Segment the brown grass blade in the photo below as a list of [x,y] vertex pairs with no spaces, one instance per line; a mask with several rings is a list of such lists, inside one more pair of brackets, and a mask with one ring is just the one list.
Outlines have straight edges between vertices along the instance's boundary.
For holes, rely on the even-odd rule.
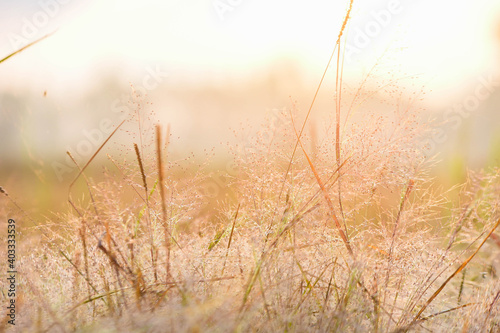
[[97,155],[101,150],[107,143],[111,138],[123,124],[126,120],[126,119],[120,123],[106,139],[96,151],[82,168],[69,187],[69,192],[71,192],[71,190],[74,184],[78,179],[84,171]]
[[164,184],[164,168],[162,158],[161,130],[161,126],[158,124],[156,127],[156,135],[157,157],[157,161],[159,181],[159,186],[161,201],[162,216],[162,220],[164,225],[165,235],[165,244],[167,255],[166,265],[166,269],[167,279],[170,279],[170,268],[171,236],[170,230],[167,222],[166,203]]
[[225,274],[224,273],[227,260],[232,240],[234,230],[240,207],[240,205],[239,203],[234,217],[232,226],[231,231],[229,237],[228,243],[226,251],[225,259],[224,259],[222,271],[221,275]]
[[4,58],[0,60],[0,64],[1,63],[5,61],[15,55],[21,52],[39,42],[55,33],[56,31],[53,32],[48,34],[30,43],[16,51],[10,54]]
[[61,250],[60,249],[60,254],[75,268],[77,272],[87,283],[94,291],[96,293],[98,292],[96,288],[85,274],[82,272],[80,270],[66,254]]
[[494,226],[485,238],[472,255],[463,262],[446,280],[435,292],[427,301],[417,314],[412,321],[409,326],[410,327],[418,321],[420,316],[423,312],[428,306],[441,292],[448,283],[454,277],[464,269],[467,265],[475,256],[500,224],[500,220],[499,218]]
[[[299,139],[301,137],[305,128],[315,102],[322,85],[334,56],[338,49],[340,42],[340,40],[350,17],[350,12],[353,4],[353,0],[351,0],[349,8],[345,17],[337,40],[334,48],[331,54],[328,62],[324,70],[321,78],[312,100],[305,118],[298,136]],[[278,198],[280,200],[285,184],[286,178],[288,177],[295,154],[299,144],[299,140],[296,141],[287,169],[285,173],[283,181]]]
[[148,194],[148,190],[146,178],[145,174],[142,160],[138,146],[135,142],[134,144],[134,148],[138,162],[140,169],[140,171],[146,196],[146,200],[147,202]]
[[320,188],[323,194],[326,201],[332,217],[339,234],[343,241],[350,255],[353,256],[353,252],[346,235],[335,213],[335,210],[329,195],[322,181],[317,172],[315,167],[304,148],[298,132],[297,132],[293,118],[292,114],[291,116],[293,128],[297,137],[298,142],[304,154]]
[[[336,158],[337,166],[341,166],[341,159],[340,150],[341,146],[340,141],[340,120],[342,86],[343,68],[343,61],[340,67],[341,62],[340,53],[340,43],[341,39],[352,9],[353,1],[351,0],[349,6],[348,10],[337,40],[337,45],[338,53],[337,51],[336,72],[336,94],[335,98],[336,114]],[[344,223],[344,227],[346,228],[344,216],[342,203],[341,188],[341,173],[339,172],[338,186],[339,194],[338,200],[339,202],[340,215],[342,216]]]
[[227,249],[229,250],[231,243],[234,230],[235,224],[238,216],[239,208],[240,210],[240,205],[239,203],[234,217],[232,226],[229,238]]
[[428,320],[437,316],[451,312],[473,305],[478,304],[476,303],[467,303],[453,308],[442,311],[439,312],[428,316],[420,319],[421,320],[423,321]]
[[401,217],[401,215],[404,209],[405,204],[413,188],[414,184],[414,180],[410,179],[408,182],[405,193],[401,201],[397,216],[394,225],[391,242],[388,255],[388,266],[385,283],[385,288],[387,288],[389,281],[392,265],[392,259],[394,247],[397,231]]

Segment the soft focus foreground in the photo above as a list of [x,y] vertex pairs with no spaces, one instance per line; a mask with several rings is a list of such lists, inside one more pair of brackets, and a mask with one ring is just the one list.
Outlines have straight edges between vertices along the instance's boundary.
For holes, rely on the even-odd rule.
[[[469,175],[469,181],[455,191],[453,204],[446,199],[445,191],[434,189],[427,173],[430,163],[415,142],[427,132],[417,120],[408,101],[407,108],[383,115],[364,110],[362,118],[354,122],[344,119],[341,140],[336,141],[336,126],[328,127],[323,134],[305,130],[298,142],[300,127],[294,110],[275,113],[250,144],[245,142],[233,148],[234,160],[226,166],[227,173],[217,182],[207,182],[204,167],[190,160],[172,160],[168,154],[169,129],[158,126],[142,130],[138,109],[124,125],[135,133],[136,146],[126,148],[120,158],[108,156],[109,165],[103,171],[102,182],[81,174],[69,191],[70,210],[24,232],[21,242],[19,316],[17,328],[26,331],[155,331],[184,332],[207,331],[426,331],[497,331],[500,327],[498,269],[500,250],[497,236],[489,234],[498,222],[500,198],[500,170]],[[1,215],[29,222],[29,217],[14,207],[15,203],[3,194]],[[231,191],[214,205],[213,194],[218,182]],[[470,262],[465,261],[488,239]],[[290,158],[298,141],[295,158]]]

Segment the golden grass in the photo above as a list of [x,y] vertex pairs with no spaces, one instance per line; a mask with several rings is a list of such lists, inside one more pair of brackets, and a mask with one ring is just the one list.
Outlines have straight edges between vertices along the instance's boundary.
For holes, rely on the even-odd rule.
[[[410,151],[405,141],[409,128],[406,123],[392,132],[399,139],[390,141],[380,139],[381,133],[363,130],[362,136],[349,125],[343,150],[347,156],[339,167],[331,167],[336,158],[335,147],[328,139],[318,142],[318,157],[311,159],[305,148],[308,135],[298,140],[303,156],[295,158],[287,180],[282,184],[288,161],[282,152],[291,151],[299,135],[292,117],[275,129],[281,139],[248,154],[235,156],[240,173],[234,180],[235,197],[206,216],[206,202],[202,196],[204,180],[196,170],[182,179],[173,176],[176,162],[163,159],[162,132],[158,129],[153,151],[142,151],[137,144],[131,149],[137,164],[115,161],[115,172],[107,171],[105,180],[97,183],[80,171],[81,180],[87,183],[88,202],[70,199],[72,210],[36,228],[43,233],[21,260],[23,304],[19,311],[19,326],[25,331],[161,331],[180,332],[203,331],[374,331],[494,331],[499,319],[497,272],[493,269],[484,277],[484,270],[500,252],[495,242],[490,240],[498,223],[500,172],[472,174],[470,184],[462,188],[460,205],[443,215],[449,205],[426,178],[425,161],[405,158]],[[339,223],[330,223],[340,206],[333,201],[342,193],[347,230]],[[344,171],[341,192],[337,185],[340,168]],[[287,197],[278,200],[283,186]],[[147,185],[158,182],[150,190]]]
[[[430,163],[417,147],[418,139],[425,135],[425,125],[419,122],[411,108],[416,97],[408,97],[407,107],[390,114],[379,114],[363,107],[374,93],[363,95],[360,86],[350,104],[341,101],[342,83],[341,39],[353,5],[351,1],[330,61],[337,55],[335,118],[324,133],[306,133],[305,127],[330,64],[326,67],[301,127],[296,127],[294,109],[280,116],[280,122],[266,125],[262,132],[273,134],[272,140],[263,140],[249,149],[246,141],[241,144],[241,153],[233,156],[239,174],[226,176],[235,195],[213,208],[204,188],[210,180],[198,167],[193,168],[167,158],[170,128],[163,143],[161,125],[156,127],[150,141],[146,140],[138,110],[136,119],[141,143],[130,149],[131,159],[118,161],[108,156],[114,168],[104,170],[104,181],[96,182],[85,171],[124,122],[120,123],[84,166],[79,171],[68,192],[69,211],[59,213],[42,224],[35,221],[19,257],[19,330],[29,332],[66,331],[95,332],[365,332],[450,331],[495,332],[500,330],[500,287],[496,262],[500,256],[495,230],[500,223],[500,169],[470,174],[469,182],[463,185],[454,205],[445,199],[444,191],[436,191],[428,174]],[[27,215],[2,187],[1,218],[13,209],[22,215]],[[86,184],[86,193],[73,193],[77,182]],[[363,119],[352,120],[353,111],[363,112]],[[299,146],[303,155],[296,154]]]

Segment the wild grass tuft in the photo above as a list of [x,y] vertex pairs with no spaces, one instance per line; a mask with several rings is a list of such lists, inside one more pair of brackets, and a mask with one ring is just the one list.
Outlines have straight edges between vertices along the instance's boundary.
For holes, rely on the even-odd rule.
[[[226,177],[234,195],[214,206],[206,187],[207,175],[200,166],[168,157],[170,127],[165,136],[160,124],[146,134],[141,106],[137,105],[135,135],[139,142],[124,148],[126,155],[108,157],[111,165],[103,170],[103,180],[95,181],[85,171],[126,121],[121,123],[82,167],[74,160],[79,172],[68,191],[69,210],[34,225],[28,250],[19,257],[21,304],[18,328],[23,331],[146,332],[367,332],[448,331],[495,332],[500,330],[500,247],[495,233],[500,221],[500,169],[469,174],[468,182],[458,187],[458,197],[451,203],[445,191],[437,190],[429,173],[430,163],[417,144],[426,134],[426,124],[419,121],[414,107],[418,96],[407,94],[394,82],[387,82],[370,92],[365,79],[349,101],[343,85],[342,38],[351,10],[351,1],[330,61],[336,57],[335,116],[325,119],[323,131],[305,128],[330,65],[325,70],[302,123],[296,105],[276,116],[278,120],[265,124],[253,143],[243,142],[234,148],[234,167],[239,174]],[[392,112],[378,113],[370,106],[378,102],[375,95],[398,91],[398,105]],[[1,186],[0,216],[9,204],[25,214]]]

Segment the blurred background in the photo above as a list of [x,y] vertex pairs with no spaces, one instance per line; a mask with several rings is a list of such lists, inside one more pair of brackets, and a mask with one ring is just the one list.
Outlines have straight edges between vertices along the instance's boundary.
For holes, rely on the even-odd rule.
[[[347,1],[179,0],[71,0],[20,0],[0,2],[0,59],[47,34],[52,35],[0,64],[0,185],[12,195],[42,209],[66,200],[68,184],[78,173],[64,152],[69,151],[83,164],[127,114],[139,107],[145,117],[154,111],[146,129],[157,121],[171,125],[172,141],[169,150],[181,158],[192,153],[197,156],[213,149],[218,160],[228,159],[227,147],[238,140],[234,133],[241,128],[257,129],[269,114],[295,106],[300,114],[305,114],[334,46],[348,6]],[[414,107],[420,109],[423,118],[431,117],[433,130],[426,143],[441,161],[434,169],[441,182],[448,185],[464,180],[466,168],[479,169],[500,164],[500,3],[494,0],[462,1],[354,0],[351,18],[344,34],[344,86],[347,100],[367,77],[366,87],[376,87],[391,81],[411,96],[414,91],[419,97]],[[312,123],[319,126],[334,113],[335,69],[332,65],[313,113]],[[380,92],[380,99],[389,98]],[[116,140],[128,140],[117,135]]]

